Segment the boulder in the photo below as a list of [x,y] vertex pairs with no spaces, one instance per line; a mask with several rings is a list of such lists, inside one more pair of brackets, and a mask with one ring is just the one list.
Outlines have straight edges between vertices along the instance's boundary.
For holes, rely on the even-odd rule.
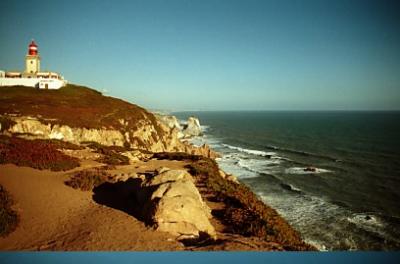
[[189,173],[187,171],[183,170],[167,170],[163,169],[162,172],[157,175],[150,180],[146,185],[149,186],[159,185],[164,183],[185,180],[193,181],[193,179]]
[[156,173],[159,174],[163,173],[163,172],[171,170],[170,168],[166,167],[158,167],[160,168],[156,169]]
[[135,164],[138,161],[146,161],[151,158],[152,154],[148,154],[144,153],[139,150],[128,150],[130,151],[125,151],[120,153],[125,156],[129,159],[129,163],[131,164]]
[[155,224],[157,230],[167,232],[173,235],[178,239],[199,237],[201,233],[207,233],[211,238],[216,238],[216,233],[214,228],[209,221],[211,217],[211,210],[202,199],[200,194],[194,183],[193,177],[186,170],[171,170],[163,167],[157,170],[160,173],[152,178],[145,181],[142,185],[146,190],[151,192],[147,197],[144,207],[150,215],[148,216]]
[[165,197],[161,198],[156,207],[155,214],[153,218],[157,224],[157,230],[168,232],[178,237],[184,235],[199,236],[201,232],[207,233],[211,237],[216,238],[216,233],[207,216],[204,211],[204,207],[195,198],[187,196],[176,196],[172,197]]
[[138,178],[138,175],[137,174],[133,172],[128,172],[130,173],[122,173],[115,175],[114,179],[115,179],[116,183],[118,181],[120,181],[124,182],[131,178]]
[[158,198],[173,197],[190,197],[196,200],[203,210],[207,217],[207,218],[211,218],[211,210],[202,199],[200,194],[194,184],[191,180],[182,180],[174,182],[169,182],[159,185],[157,189],[152,193],[151,198],[152,201]]

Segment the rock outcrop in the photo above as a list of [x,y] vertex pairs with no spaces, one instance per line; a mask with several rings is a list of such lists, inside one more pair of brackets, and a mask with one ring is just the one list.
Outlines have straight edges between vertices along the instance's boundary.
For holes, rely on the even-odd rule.
[[157,230],[167,232],[173,235],[178,239],[198,238],[201,234],[206,234],[215,239],[216,237],[216,232],[209,220],[211,217],[211,211],[202,199],[200,194],[195,186],[193,177],[185,170],[170,170],[167,168],[162,168],[157,175],[152,178],[145,181],[143,185],[146,189],[153,191],[147,197],[144,208],[147,208],[148,216],[156,226]]
[[110,146],[110,145],[123,146],[126,140],[123,134],[117,130],[98,129],[76,128],[72,128],[66,125],[57,125],[45,124],[33,117],[28,117],[25,116],[21,117],[14,117],[10,118],[15,122],[15,125],[11,126],[7,131],[11,133],[25,134],[29,134],[37,138],[48,139],[57,139],[77,144],[81,142],[90,141],[96,142],[100,144]]
[[184,152],[195,155],[198,155],[214,159],[220,157],[220,155],[216,152],[211,149],[207,144],[203,144],[202,146],[198,147],[194,147],[193,145],[187,144],[186,143]]
[[184,137],[188,138],[189,137],[198,136],[202,134],[202,132],[199,119],[194,117],[189,117],[187,122],[184,126],[183,131]]
[[202,135],[202,130],[199,119],[195,117],[189,117],[187,121],[182,121],[182,123],[179,123],[178,119],[174,116],[173,115],[169,115],[155,114],[156,118],[163,124],[171,129],[175,129],[178,133],[178,137],[181,138],[189,138]]
[[157,119],[165,125],[169,127],[171,129],[177,128],[179,130],[183,129],[182,128],[178,120],[175,116],[171,115],[155,114],[154,114]]

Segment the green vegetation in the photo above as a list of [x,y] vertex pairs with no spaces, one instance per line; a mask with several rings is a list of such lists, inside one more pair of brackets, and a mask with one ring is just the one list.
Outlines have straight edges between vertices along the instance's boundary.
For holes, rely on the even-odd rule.
[[4,164],[11,163],[20,166],[26,166],[41,170],[44,169],[49,169],[53,171],[63,171],[72,169],[80,165],[77,159],[66,155],[57,149],[60,148],[79,148],[72,144],[60,141],[52,140],[28,140],[20,138],[0,135],[0,164]]
[[10,208],[12,207],[13,201],[11,197],[7,191],[6,191],[2,185],[0,185],[0,236],[5,236],[15,230],[18,224],[19,218],[16,212]]
[[75,189],[80,189],[84,191],[88,191],[110,180],[111,175],[104,170],[104,168],[95,168],[93,169],[80,171],[74,174],[70,179],[65,182],[65,184]]

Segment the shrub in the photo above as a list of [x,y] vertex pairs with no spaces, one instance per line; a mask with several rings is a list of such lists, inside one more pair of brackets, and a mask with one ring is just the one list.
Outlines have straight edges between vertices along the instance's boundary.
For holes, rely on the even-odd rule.
[[38,142],[42,142],[45,144],[50,144],[57,149],[62,149],[77,150],[81,150],[85,148],[83,147],[69,142],[56,139],[37,139],[34,141]]
[[105,146],[100,144],[96,142],[83,142],[80,144],[84,144],[88,147],[95,150],[95,152],[96,152],[103,155],[103,156],[96,160],[99,162],[109,165],[128,165],[129,163],[129,158],[119,153],[127,150],[127,148],[119,146]]
[[16,124],[14,121],[5,116],[0,116],[0,121],[1,127],[0,131],[4,131],[9,129],[11,127]]
[[[0,136],[0,164],[12,163],[18,166],[26,166],[41,170],[44,169],[49,169],[53,171],[63,171],[72,169],[80,165],[78,159],[66,155],[58,150],[62,144],[57,141],[41,140],[28,140],[16,137]],[[73,145],[66,144],[70,147]]]
[[189,154],[184,152],[160,152],[158,153],[154,153],[152,157],[161,160],[176,160],[180,161],[184,160],[193,161],[197,161],[201,159],[201,156]]
[[113,152],[109,152],[106,154],[104,154],[104,156],[96,160],[99,162],[102,163],[109,165],[129,165],[129,158],[123,155]]
[[18,224],[19,220],[17,213],[13,210],[11,208],[13,201],[11,197],[8,192],[4,189],[4,187],[0,185],[0,236],[5,236],[15,230]]
[[80,171],[74,174],[70,179],[65,182],[65,184],[75,189],[80,189],[84,191],[89,191],[107,181],[111,179],[111,175],[101,168],[94,168],[96,169],[86,170]]

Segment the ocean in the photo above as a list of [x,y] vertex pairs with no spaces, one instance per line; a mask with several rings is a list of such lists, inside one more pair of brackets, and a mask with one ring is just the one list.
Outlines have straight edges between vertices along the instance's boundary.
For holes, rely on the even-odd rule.
[[302,236],[304,240],[322,250],[400,250],[400,112],[351,112],[247,111],[233,111],[231,112],[186,112],[172,113],[183,121],[190,116],[198,117],[204,129],[204,136],[193,138],[192,143],[200,145],[206,143],[223,156],[216,161],[223,170],[236,176],[244,184],[248,185],[264,202],[277,210]]

